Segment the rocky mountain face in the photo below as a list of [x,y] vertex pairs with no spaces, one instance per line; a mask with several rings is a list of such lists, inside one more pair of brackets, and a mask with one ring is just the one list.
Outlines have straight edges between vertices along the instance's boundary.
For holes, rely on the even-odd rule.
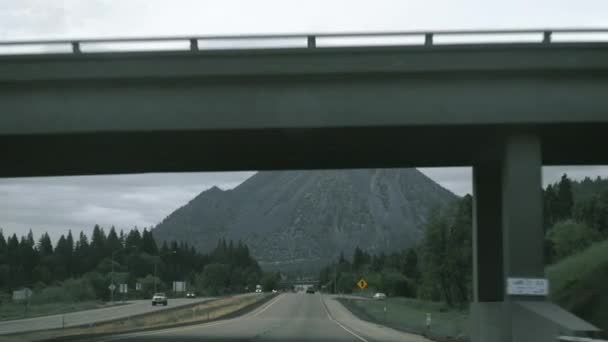
[[357,246],[372,253],[387,252],[404,249],[419,241],[430,210],[454,200],[456,196],[415,169],[360,169],[354,170],[273,171],[259,172],[232,190],[224,191],[216,187],[206,190],[163,220],[153,231],[156,240],[187,241],[205,253],[215,247],[219,238],[241,240],[247,244],[262,267],[268,269],[321,268],[327,261],[338,256],[342,250],[348,257]]

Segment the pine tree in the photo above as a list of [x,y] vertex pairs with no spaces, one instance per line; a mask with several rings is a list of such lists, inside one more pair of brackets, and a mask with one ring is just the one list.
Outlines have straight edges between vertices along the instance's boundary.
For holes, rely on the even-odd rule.
[[142,247],[142,237],[138,229],[135,228],[128,232],[124,245],[127,246],[134,246],[130,248],[134,248],[141,251]]
[[360,270],[364,263],[364,258],[362,250],[357,246],[355,249],[353,256],[353,269],[356,271]]
[[107,239],[104,230],[97,225],[95,225],[92,233],[90,245],[90,249],[92,261],[95,266],[99,264],[105,257],[109,257],[111,252],[107,251],[106,246],[106,241]]
[[114,226],[112,226],[106,240],[106,250],[107,248],[106,256],[109,252],[110,255],[114,252],[123,248],[123,245],[120,240],[117,234],[116,233]]
[[74,250],[74,266],[73,264],[74,273],[81,275],[90,270],[94,266],[90,254],[90,247],[87,236],[81,231],[79,235],[79,240],[76,244]]
[[150,255],[157,255],[158,253],[158,248],[155,241],[151,231],[148,231],[148,230],[144,228],[142,236],[142,251]]
[[[48,233],[45,232],[40,238],[37,246],[40,256],[44,258],[45,257],[51,257],[53,254],[53,248],[51,240],[48,234]],[[65,240],[63,236],[61,237]]]
[[558,209],[559,211],[559,199],[555,187],[549,184],[543,193],[543,218],[545,231],[549,230],[559,219]]
[[7,243],[4,236],[2,229],[0,229],[0,264],[4,263],[7,251]]
[[572,212],[574,201],[573,202],[572,186],[572,182],[565,173],[561,179],[559,185],[557,195],[560,203],[559,208],[560,211],[559,214],[560,219],[567,219],[572,217]]

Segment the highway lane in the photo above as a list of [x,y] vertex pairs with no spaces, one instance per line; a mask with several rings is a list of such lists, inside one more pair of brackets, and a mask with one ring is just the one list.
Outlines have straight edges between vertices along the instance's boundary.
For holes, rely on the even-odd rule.
[[317,294],[282,294],[249,314],[237,318],[197,325],[146,332],[136,333],[98,339],[97,342],[132,341],[215,341],[219,342],[238,341],[313,341],[348,342],[395,341],[406,342],[430,342],[420,336],[408,334],[360,320],[353,315],[333,298]]
[[17,320],[4,321],[0,322],[0,335],[13,333],[57,328],[61,328],[64,323],[66,327],[70,327],[95,323],[116,319],[125,318],[135,315],[168,309],[193,303],[206,301],[213,298],[199,298],[191,299],[182,298],[178,299],[169,299],[169,306],[151,306],[151,300],[137,300],[129,301],[128,304],[68,313]]

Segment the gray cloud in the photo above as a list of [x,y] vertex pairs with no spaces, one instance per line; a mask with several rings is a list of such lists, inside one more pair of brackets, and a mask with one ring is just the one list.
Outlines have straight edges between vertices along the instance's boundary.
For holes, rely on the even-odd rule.
[[38,236],[47,230],[54,238],[70,229],[77,231],[90,231],[95,223],[106,227],[115,226],[120,229],[129,229],[135,226],[144,227],[154,226],[167,215],[190,200],[203,190],[215,186],[226,189],[235,187],[254,172],[226,172],[224,173],[188,173],[61,177],[13,178],[0,179],[0,225],[6,234],[16,232],[20,234],[30,229]]

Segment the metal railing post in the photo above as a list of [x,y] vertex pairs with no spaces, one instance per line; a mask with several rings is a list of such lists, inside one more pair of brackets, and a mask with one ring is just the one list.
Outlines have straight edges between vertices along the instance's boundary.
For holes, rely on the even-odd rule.
[[543,34],[543,39],[542,43],[546,44],[550,44],[551,42],[552,35],[552,31],[544,31]]
[[316,48],[316,37],[314,36],[307,36],[307,47],[310,48]]
[[198,43],[198,39],[190,39],[190,50],[193,51],[197,51],[199,50]]
[[433,33],[426,33],[425,36],[425,46],[432,46],[433,44]]
[[71,43],[72,47],[72,52],[75,54],[80,54],[81,52],[80,43],[76,41],[72,41]]

